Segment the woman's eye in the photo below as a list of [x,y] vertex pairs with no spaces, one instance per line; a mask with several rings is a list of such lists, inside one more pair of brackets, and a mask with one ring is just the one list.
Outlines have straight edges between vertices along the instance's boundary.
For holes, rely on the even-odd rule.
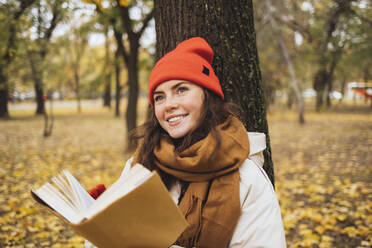
[[182,93],[188,90],[187,89],[186,87],[179,87],[177,91],[178,93]]
[[161,101],[164,97],[160,95],[158,95],[154,97],[154,102],[156,102]]

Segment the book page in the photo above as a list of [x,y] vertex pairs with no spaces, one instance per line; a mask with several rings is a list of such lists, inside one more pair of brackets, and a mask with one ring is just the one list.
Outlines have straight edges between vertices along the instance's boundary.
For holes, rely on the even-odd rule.
[[41,187],[37,190],[33,190],[34,193],[41,199],[62,216],[67,220],[72,223],[78,223],[82,220],[82,216],[78,214],[77,215],[77,210],[75,206],[60,192],[54,186],[49,183],[46,183]]
[[64,170],[50,180],[55,184],[47,183],[37,190],[32,191],[53,209],[70,222],[75,224],[80,222],[83,218],[84,214],[93,203],[95,201],[72,174],[68,170]]
[[74,224],[81,222],[84,218],[88,219],[104,209],[112,203],[130,192],[143,183],[154,174],[140,164],[137,164],[129,169],[126,174],[122,176],[105,191],[100,196],[97,200],[94,200],[73,175],[66,170],[51,179],[55,185],[47,183],[37,190],[32,191],[53,209],[70,222]]
[[91,196],[89,194],[82,186],[78,181],[69,171],[65,170],[63,171],[66,177],[70,184],[72,189],[76,192],[77,197],[79,201],[80,209],[80,211],[86,211],[95,201],[95,199]]
[[92,205],[89,209],[85,215],[85,217],[89,219],[91,217],[104,209],[113,202],[118,199],[129,193],[153,175],[150,171],[141,165],[137,164],[132,167],[128,173],[123,176],[104,192],[100,196]]

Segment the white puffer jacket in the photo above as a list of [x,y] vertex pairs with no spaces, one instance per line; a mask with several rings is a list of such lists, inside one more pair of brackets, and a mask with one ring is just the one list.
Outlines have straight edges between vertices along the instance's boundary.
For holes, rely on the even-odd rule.
[[[261,133],[248,132],[250,144],[250,154],[240,168],[240,200],[242,208],[242,213],[239,220],[228,248],[285,248],[286,244],[284,231],[279,204],[272,185],[267,175],[262,167],[264,162],[263,152],[266,148],[265,134]],[[173,199],[177,204],[182,186],[178,183],[171,188],[170,192]],[[129,171],[132,160],[131,157],[127,162],[122,174],[124,174]],[[170,248],[176,248],[180,246],[174,245]],[[87,243],[85,247],[90,247]]]

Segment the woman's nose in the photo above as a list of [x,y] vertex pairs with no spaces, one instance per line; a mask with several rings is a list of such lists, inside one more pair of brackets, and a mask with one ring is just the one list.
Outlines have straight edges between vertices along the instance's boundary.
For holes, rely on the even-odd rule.
[[165,106],[167,111],[169,111],[177,108],[178,107],[178,103],[174,97],[168,97],[166,100]]

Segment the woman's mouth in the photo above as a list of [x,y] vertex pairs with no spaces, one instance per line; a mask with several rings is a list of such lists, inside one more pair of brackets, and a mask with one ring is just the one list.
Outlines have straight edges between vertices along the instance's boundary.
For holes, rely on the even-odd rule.
[[180,116],[176,116],[171,118],[166,121],[169,123],[173,123],[182,119],[186,117],[188,115],[182,115]]

